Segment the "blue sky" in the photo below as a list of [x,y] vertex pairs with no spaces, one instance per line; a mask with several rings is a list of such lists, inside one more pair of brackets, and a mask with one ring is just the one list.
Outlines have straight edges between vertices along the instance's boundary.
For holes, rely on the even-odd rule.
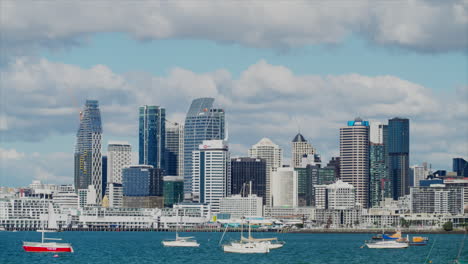
[[144,103],[165,106],[170,120],[182,121],[192,99],[203,96],[214,96],[216,104],[226,109],[232,155],[246,155],[248,148],[263,137],[269,137],[284,149],[285,163],[290,159],[290,141],[300,128],[302,133],[326,160],[339,154],[339,128],[358,115],[367,120],[385,122],[396,115],[411,119],[411,165],[427,161],[435,168],[451,169],[451,157],[468,157],[467,25],[468,21],[467,3],[462,1],[433,2],[427,1],[369,3],[365,1],[320,3],[297,0],[294,4],[261,2],[202,2],[166,1],[60,3],[50,2],[25,3],[10,1],[3,1],[1,29],[0,78],[0,185],[23,186],[36,179],[52,183],[70,183],[73,178],[73,151],[79,111],[87,98],[99,99],[104,123],[103,154],[108,140],[128,140],[137,153],[137,108]]

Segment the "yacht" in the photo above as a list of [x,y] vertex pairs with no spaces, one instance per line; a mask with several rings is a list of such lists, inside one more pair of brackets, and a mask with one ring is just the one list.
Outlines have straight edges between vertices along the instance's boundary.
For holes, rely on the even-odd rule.
[[180,237],[178,234],[178,227],[179,223],[178,214],[179,209],[177,209],[176,214],[177,223],[176,224],[176,236],[175,240],[166,240],[162,241],[162,244],[166,247],[199,247],[200,244],[195,240],[194,241],[194,237]]
[[385,249],[392,248],[407,248],[409,245],[409,241],[408,236],[407,238],[403,238],[387,240],[385,238],[381,240],[376,240],[368,241],[364,244],[369,248]]

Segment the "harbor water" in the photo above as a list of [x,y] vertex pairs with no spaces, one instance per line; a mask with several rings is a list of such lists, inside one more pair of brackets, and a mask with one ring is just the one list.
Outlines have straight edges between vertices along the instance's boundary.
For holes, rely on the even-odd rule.
[[[65,242],[72,243],[75,253],[69,254],[60,254],[57,258],[51,253],[25,253],[22,248],[22,241],[40,241],[41,234],[36,232],[0,232],[0,263],[91,263],[95,264],[106,263],[121,263],[125,264],[142,263],[201,263],[205,264],[248,263],[361,263],[392,263],[430,263],[453,263],[458,254],[464,235],[448,234],[440,234],[424,235],[430,238],[428,246],[416,247],[410,247],[406,249],[370,249],[363,247],[364,241],[371,238],[372,234],[339,234],[325,233],[319,234],[255,233],[255,237],[277,237],[287,243],[282,249],[273,250],[268,254],[234,254],[224,253],[218,243],[223,233],[218,232],[204,233],[189,232],[179,234],[185,236],[195,236],[197,241],[201,244],[199,248],[164,248],[160,242],[165,239],[173,239],[176,234],[172,232],[70,232],[48,233],[48,237],[60,237]],[[240,233],[226,233],[223,243],[239,238]],[[468,245],[461,253],[462,264],[468,262]]]

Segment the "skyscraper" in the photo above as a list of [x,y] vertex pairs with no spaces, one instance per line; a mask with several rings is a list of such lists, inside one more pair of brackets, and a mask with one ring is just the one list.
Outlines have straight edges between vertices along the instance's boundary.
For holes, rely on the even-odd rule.
[[249,157],[254,158],[260,158],[265,159],[267,167],[266,170],[266,205],[271,205],[270,200],[270,195],[271,197],[270,190],[271,186],[270,185],[270,178],[272,171],[276,171],[277,168],[281,167],[282,163],[282,149],[277,145],[273,143],[270,139],[266,138],[262,138],[257,144],[253,145],[251,149],[249,149]]
[[364,208],[368,208],[369,190],[369,122],[358,118],[353,121],[349,121],[347,127],[340,128],[340,156],[341,176],[341,180],[349,183],[354,186],[356,194],[356,201],[361,204]]
[[139,108],[139,164],[151,165],[155,168],[165,169],[165,164],[164,156],[165,150],[165,109],[158,106],[150,106],[146,105]]
[[174,123],[166,126],[166,145],[165,143],[166,149],[166,175],[179,176],[183,176],[183,142],[184,128],[182,124]]
[[101,179],[102,177],[102,193],[103,197],[106,192],[107,184],[107,159],[108,161],[107,156],[103,155],[102,156],[102,163],[101,161],[102,166],[101,175],[102,173]]
[[165,176],[163,180],[164,180],[163,192],[164,200],[164,207],[173,207],[173,205],[179,203],[183,201],[183,177],[181,176]]
[[[252,194],[255,194],[259,197],[263,197],[263,203],[265,203],[266,189],[266,162],[264,159],[256,158],[242,157],[231,159],[231,193],[234,195],[241,194],[244,184],[252,183]],[[244,190],[244,194],[247,195],[248,191]]]
[[409,178],[409,119],[403,118],[394,118],[389,120],[388,129],[388,140],[389,170],[390,177],[392,181],[393,197],[396,201],[400,197],[409,194],[410,179]]
[[191,199],[192,193],[192,152],[197,151],[200,144],[205,140],[221,140],[225,138],[225,113],[223,109],[214,109],[213,107],[214,98],[200,98],[193,100],[186,116],[184,128],[184,198]]
[[304,154],[305,155],[312,156],[312,158],[315,153],[314,148],[307,141],[303,136],[302,134],[298,133],[294,138],[292,141],[292,167],[297,168],[302,167],[302,162]]
[[220,199],[231,194],[231,177],[230,165],[231,165],[227,143],[225,140],[204,140],[197,151],[192,151],[192,156],[193,160],[192,165],[193,174],[192,185],[193,200],[197,202],[210,204],[213,212],[219,212]]
[[385,149],[385,144],[370,143],[369,149],[370,151],[369,155],[370,161],[370,200],[370,206],[374,207],[378,206],[383,199],[387,197],[392,197],[392,193],[391,184],[390,180],[388,176],[388,169],[386,160]]
[[88,189],[89,185],[92,185],[96,192],[96,204],[100,204],[102,200],[102,161],[101,148],[102,132],[101,117],[98,102],[97,100],[86,100],[85,106],[84,110],[80,113],[80,123],[78,131],[74,157],[75,165],[74,181],[75,185],[75,189],[78,193],[78,189]]

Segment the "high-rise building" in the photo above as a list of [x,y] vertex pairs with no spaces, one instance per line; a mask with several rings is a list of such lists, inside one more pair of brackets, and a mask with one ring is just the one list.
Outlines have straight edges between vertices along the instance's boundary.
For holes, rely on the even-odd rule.
[[388,169],[386,160],[385,149],[385,145],[376,143],[370,143],[369,149],[370,165],[370,185],[369,183],[370,191],[370,206],[375,207],[379,206],[380,202],[388,197],[392,197],[391,181],[388,175]]
[[262,138],[257,144],[253,145],[251,149],[249,149],[249,157],[254,158],[263,158],[266,162],[266,200],[265,205],[271,205],[270,198],[271,197],[270,190],[271,186],[270,182],[271,174],[274,171],[282,165],[282,149],[277,145],[273,143],[270,139],[266,138]]
[[183,176],[165,176],[163,180],[164,180],[163,194],[164,198],[164,207],[171,207],[175,204],[180,203],[183,201]]
[[409,188],[410,184],[409,173],[409,119],[403,118],[394,118],[389,120],[388,127],[388,143],[386,144],[388,148],[389,162],[388,164],[390,177],[392,181],[393,195],[394,200],[396,200],[400,197],[409,194]]
[[225,113],[223,109],[217,109],[213,108],[214,98],[200,98],[193,100],[186,116],[184,128],[184,197],[191,200],[192,194],[192,151],[198,151],[199,145],[205,140],[221,140],[225,138]]
[[260,196],[265,202],[266,190],[266,162],[264,159],[256,158],[242,157],[231,159],[231,194],[235,195],[240,194],[244,194],[245,197],[248,193],[248,190],[244,188],[245,186],[251,182],[252,186],[251,185],[252,194],[256,194],[259,198]]
[[139,164],[150,165],[155,168],[164,169],[165,167],[165,130],[166,124],[165,109],[161,107],[144,105],[139,108]]
[[280,168],[277,168],[275,172],[274,170],[271,175],[271,199],[273,207],[285,206],[296,207],[298,206],[298,173],[291,167],[284,167]]
[[262,198],[254,194],[250,194],[252,195],[244,196],[238,195],[234,195],[227,197],[221,199],[220,204],[220,214],[228,214],[232,218],[236,219],[240,219],[243,217],[263,217],[263,205]]
[[102,194],[102,159],[101,148],[102,132],[101,117],[98,102],[97,100],[86,100],[85,108],[80,114],[80,123],[77,135],[77,139],[75,148],[74,161],[75,166],[74,181],[76,191],[87,189],[92,185],[96,192],[96,204],[101,204]]
[[294,138],[292,141],[292,167],[296,168],[303,167],[302,162],[304,155],[311,156],[315,155],[315,151],[313,147],[307,141],[303,136],[302,134],[298,133]]
[[193,201],[210,204],[213,212],[219,212],[220,199],[231,194],[231,179],[230,164],[231,166],[227,142],[223,140],[204,140],[197,151],[192,151],[192,156],[193,160],[192,165],[192,185]]
[[443,184],[433,184],[428,187],[414,187],[410,189],[410,197],[411,211],[412,213],[451,214],[456,215],[463,214],[464,210],[464,191],[462,187],[454,186],[449,187]]
[[122,174],[123,196],[163,196],[163,170],[161,169],[154,168],[150,165],[132,165],[122,169]]
[[361,204],[364,208],[368,208],[369,190],[369,122],[358,118],[353,121],[349,121],[347,127],[340,128],[340,152],[341,180],[350,184],[355,188],[356,196],[356,201]]
[[173,123],[166,126],[166,158],[165,156],[166,162],[166,175],[174,175],[183,176],[183,141],[184,129],[183,125],[177,123]]
[[465,159],[461,158],[453,158],[453,171],[457,173],[457,177],[458,176],[468,177],[468,163]]
[[326,167],[330,168],[334,168],[335,175],[335,179],[339,179],[341,175],[340,170],[340,157],[332,157],[330,161],[328,162]]
[[131,165],[131,145],[127,142],[112,142],[112,141],[108,143],[108,166],[107,183],[115,183],[122,184],[122,169]]

